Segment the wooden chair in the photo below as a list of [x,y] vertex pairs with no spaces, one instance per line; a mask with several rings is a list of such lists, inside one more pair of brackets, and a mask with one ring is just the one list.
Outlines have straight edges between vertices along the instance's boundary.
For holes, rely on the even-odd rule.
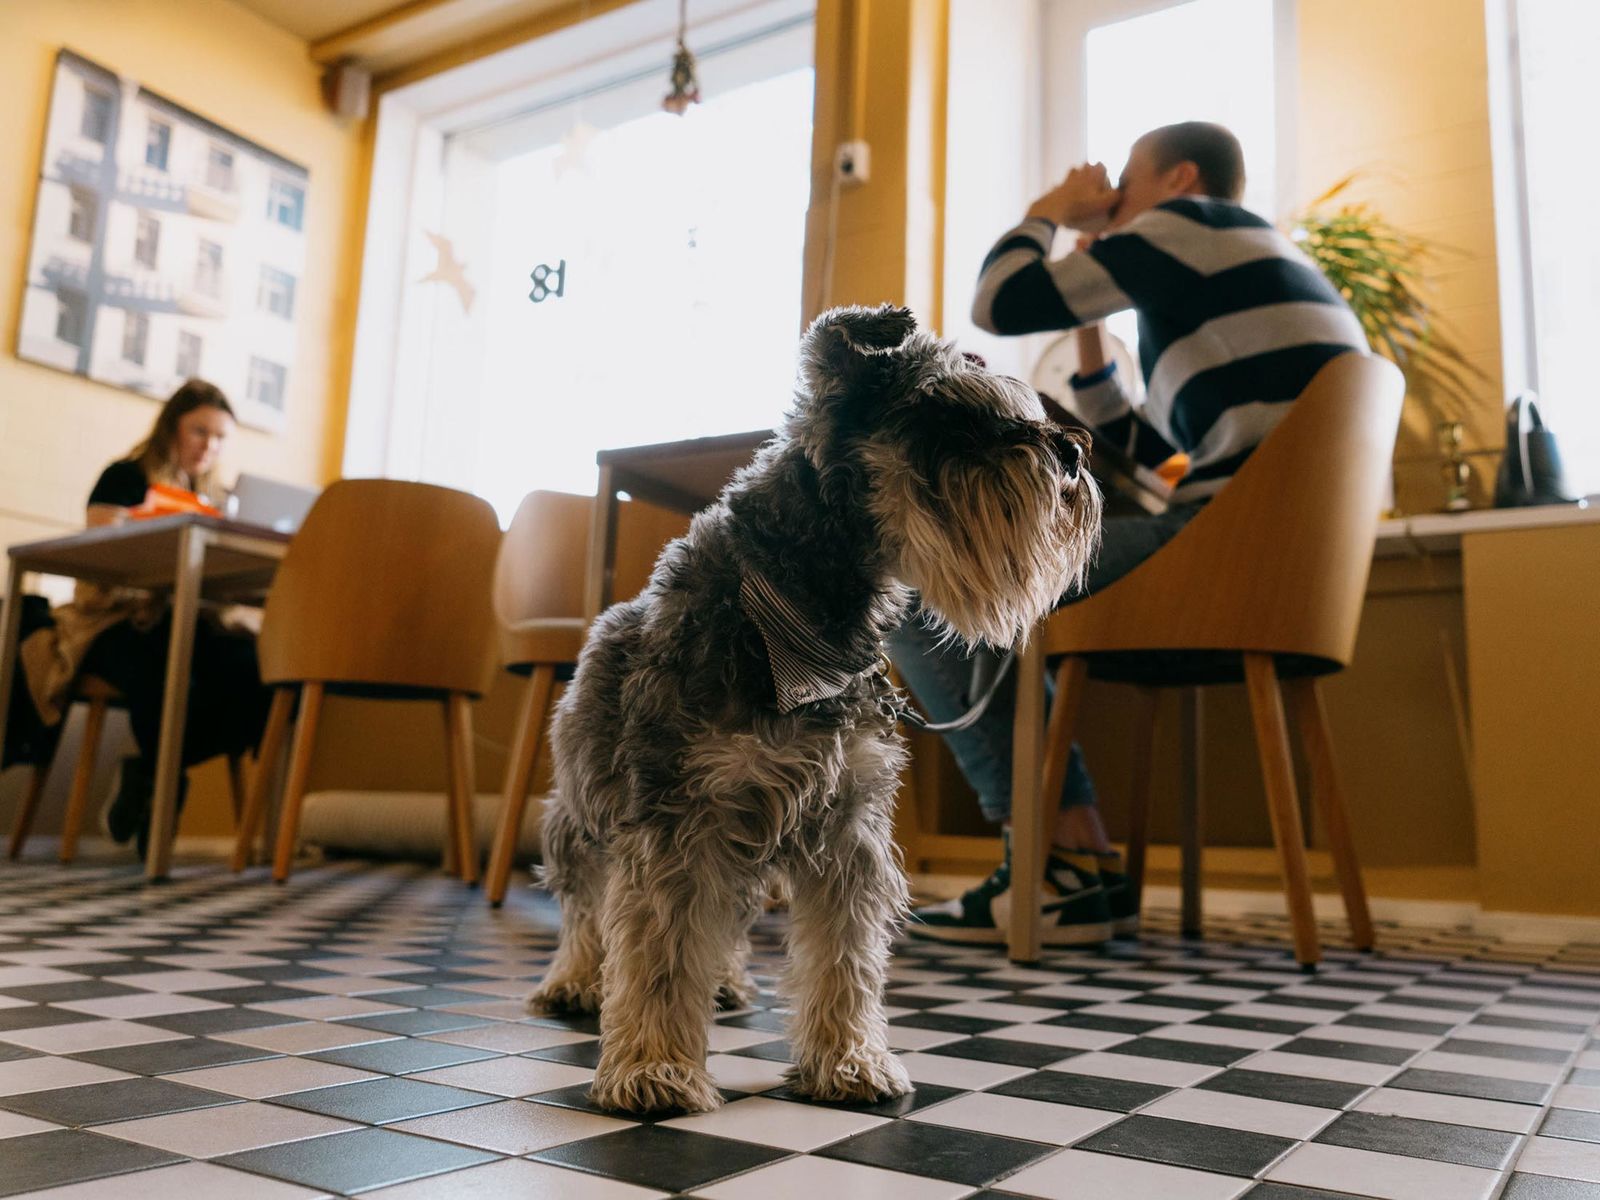
[[[1009,936],[1011,958],[1028,962],[1038,958],[1038,891],[1053,806],[1040,800],[1059,795],[1085,681],[1089,677],[1148,688],[1136,759],[1148,763],[1155,714],[1154,689],[1246,682],[1299,963],[1311,970],[1320,957],[1280,683],[1287,690],[1312,770],[1314,799],[1322,815],[1356,946],[1370,949],[1374,938],[1335,767],[1329,730],[1317,680],[1346,666],[1352,656],[1403,395],[1400,373],[1383,359],[1351,353],[1325,364],[1286,416],[1222,491],[1153,557],[1096,595],[1057,611],[1041,624],[1019,664],[1013,803],[1013,898]],[[1150,771],[1134,780],[1128,865],[1131,887],[1142,889]],[[1042,663],[1060,657],[1048,733],[1043,732]],[[1196,860],[1184,868],[1198,902],[1198,813],[1190,809],[1185,841]],[[1046,745],[1041,787],[1040,736]]]
[[478,858],[470,820],[474,781],[470,701],[485,692],[494,671],[493,617],[488,598],[501,531],[492,508],[476,496],[432,485],[390,480],[345,480],[331,485],[316,502],[284,559],[267,600],[259,645],[262,680],[276,689],[233,858],[236,872],[246,865],[265,810],[273,773],[298,695],[299,707],[273,863],[273,880],[283,883],[290,873],[323,697],[329,693],[390,700],[424,700],[439,703],[443,714],[448,775],[446,865],[470,884],[477,881]]
[[[87,709],[82,738],[63,822],[58,858],[64,864],[74,862],[81,834],[107,709],[121,704],[122,696],[113,686],[96,676],[86,675],[79,678],[73,693],[73,700],[87,703]],[[35,767],[22,803],[16,814],[8,848],[8,856],[13,862],[20,858],[32,830],[51,764],[43,764]],[[230,797],[236,826],[240,818],[245,793],[243,763],[238,756],[229,756]]]
[[[586,635],[587,621],[583,618],[585,570],[595,497],[535,490],[525,498],[503,540],[494,582],[494,607],[499,626],[502,664],[511,672],[528,677],[507,767],[502,808],[485,878],[488,903],[498,908],[504,901],[527,808],[528,794],[543,752],[557,682],[575,664]],[[635,595],[644,585],[662,544],[686,531],[688,516],[635,501],[620,504],[617,524],[616,591],[621,598]]]

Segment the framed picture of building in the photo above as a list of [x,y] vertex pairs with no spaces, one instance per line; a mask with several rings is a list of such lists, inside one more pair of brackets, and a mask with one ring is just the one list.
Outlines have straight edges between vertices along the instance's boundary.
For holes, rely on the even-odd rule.
[[186,377],[204,378],[224,389],[243,423],[268,430],[281,430],[295,362],[297,301],[305,260],[308,170],[65,48],[58,55],[40,173],[17,353],[22,358],[164,400]]

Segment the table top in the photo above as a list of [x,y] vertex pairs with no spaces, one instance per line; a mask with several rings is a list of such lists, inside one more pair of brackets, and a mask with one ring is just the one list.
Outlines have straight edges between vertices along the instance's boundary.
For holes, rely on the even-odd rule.
[[292,536],[264,526],[198,514],[177,515],[95,527],[61,537],[14,545],[7,549],[13,564],[29,571],[69,577],[103,585],[169,591],[174,581],[180,539],[187,528],[204,530],[209,544],[201,572],[207,594],[246,592],[262,589],[270,580]]
[[1459,551],[1462,536],[1600,522],[1600,505],[1581,501],[1574,504],[1545,505],[1498,509],[1478,509],[1452,513],[1415,514],[1382,520],[1379,524],[1375,554],[1377,558],[1413,557],[1425,553],[1450,553]]
[[610,468],[614,488],[646,501],[684,512],[695,512],[716,498],[736,471],[750,462],[757,449],[775,436],[771,429],[604,450],[595,457],[601,468]]

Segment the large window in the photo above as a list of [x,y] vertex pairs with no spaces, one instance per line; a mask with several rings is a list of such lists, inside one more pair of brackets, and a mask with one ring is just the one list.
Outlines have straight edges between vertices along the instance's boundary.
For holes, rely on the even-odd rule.
[[83,108],[81,113],[80,132],[87,139],[102,144],[110,140],[113,108],[113,98],[110,92],[98,87],[90,86],[85,88]]
[[140,365],[145,363],[148,345],[150,322],[147,314],[130,309],[125,311],[122,350],[122,356],[124,360]]
[[202,239],[198,242],[194,287],[200,294],[213,298],[220,298],[222,289],[222,272],[223,248],[220,244]]
[[283,365],[255,356],[250,357],[246,391],[247,397],[254,403],[279,412],[283,412],[286,381],[286,369]]
[[1600,327],[1600,242],[1586,232],[1592,221],[1593,198],[1600,193],[1600,162],[1588,147],[1589,131],[1600,108],[1600,5],[1559,0],[1495,0],[1503,16],[1508,67],[1498,115],[1503,133],[1497,144],[1497,204],[1509,217],[1500,223],[1502,265],[1501,296],[1508,390],[1535,389],[1544,416],[1555,430],[1563,450],[1569,487],[1581,494],[1600,492],[1600,395],[1590,357],[1595,328]]
[[95,192],[87,188],[73,186],[70,191],[68,232],[72,238],[85,242],[92,242],[95,237],[95,231],[98,215],[98,198]]
[[145,164],[163,172],[167,170],[170,150],[172,127],[170,123],[152,118],[148,122],[145,155]]
[[157,267],[161,228],[159,220],[150,214],[141,213],[137,219],[134,259],[140,265],[153,270]]
[[203,341],[199,335],[188,331],[179,331],[177,338],[177,353],[174,372],[180,377],[186,379],[198,377],[202,374],[201,368]]
[[293,318],[296,279],[293,275],[263,263],[258,284],[257,303],[259,308],[288,320]]
[[297,184],[280,178],[274,178],[269,185],[267,214],[270,219],[290,229],[298,231],[302,228],[305,195],[304,188]]

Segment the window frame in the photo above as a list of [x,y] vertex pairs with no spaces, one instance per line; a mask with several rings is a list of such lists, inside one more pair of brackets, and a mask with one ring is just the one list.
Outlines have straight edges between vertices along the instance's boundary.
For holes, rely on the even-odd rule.
[[[84,102],[79,124],[79,136],[100,146],[110,146],[114,132],[115,96],[105,87],[90,83],[84,83]],[[92,113],[100,118],[94,122],[98,132],[90,129]],[[97,108],[97,102],[104,106]]]
[[[143,164],[164,173],[169,171],[171,140],[173,127],[171,123],[151,115],[147,120],[146,141]],[[152,158],[152,153],[159,145],[159,162]],[[158,138],[153,136],[158,129],[162,135]]]
[[[237,155],[232,149],[214,141],[208,145],[204,179],[205,186],[221,192],[231,194],[237,191],[237,177],[236,173]],[[223,182],[218,182],[216,171],[219,166],[219,157],[226,157],[226,166],[222,168]]]
[[69,209],[68,236],[74,240],[93,245],[99,217],[100,197],[94,189],[78,185],[69,185],[70,198]]
[[147,362],[150,323],[148,314],[128,307],[124,312],[124,322],[121,352],[122,359],[143,367]]
[[[294,275],[270,264],[261,263],[256,300],[258,308],[273,315],[289,321],[293,321],[297,280]],[[281,307],[277,303],[281,298]]]
[[[267,201],[267,214],[269,219],[278,224],[298,232],[303,230],[305,201],[306,196],[304,187],[280,176],[274,176],[269,183]],[[286,208],[281,201],[281,194],[284,190],[294,193],[293,205],[286,210],[293,214],[293,221],[284,219]]]
[[[59,288],[56,293],[58,306],[55,334],[56,338],[66,344],[82,348],[88,327],[88,295],[81,290],[70,288]],[[75,336],[65,336],[62,328],[69,325],[70,316],[70,326],[75,326]]]
[[[175,359],[175,373],[183,379],[200,377],[204,350],[204,337],[189,330],[179,330],[177,334],[177,351]],[[191,341],[193,346],[192,364],[187,361]]]
[[[285,399],[287,388],[287,366],[257,355],[251,355],[248,364],[246,387],[246,397],[253,403],[281,414],[285,409]],[[262,393],[264,384],[272,389],[274,395],[270,398]]]
[[[159,254],[161,239],[161,221],[149,212],[139,212],[136,218],[136,232],[133,253],[134,262],[138,265],[150,270],[158,270]],[[147,231],[152,235],[148,238],[144,237]]]

